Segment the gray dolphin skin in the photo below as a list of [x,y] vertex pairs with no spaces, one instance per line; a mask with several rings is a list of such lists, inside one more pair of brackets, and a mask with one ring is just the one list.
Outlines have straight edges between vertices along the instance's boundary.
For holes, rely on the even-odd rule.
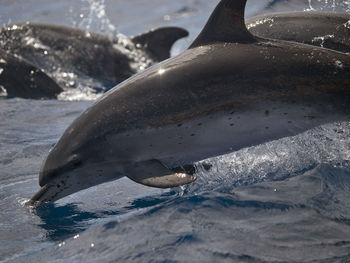
[[350,52],[350,14],[318,12],[292,12],[290,13],[280,13],[254,17],[246,20],[247,27],[252,34],[260,37],[292,41],[313,45],[336,50],[341,52],[348,53]]
[[343,12],[348,9],[348,2],[340,0],[341,1],[335,0],[330,1],[328,0],[269,0],[265,1],[257,0],[250,0],[249,3],[250,4],[257,7],[251,15],[257,16],[255,15],[278,13],[285,12],[289,12],[292,10],[302,12],[306,10],[313,12],[316,10],[319,10],[331,12]]
[[[91,78],[97,83],[96,88],[98,92],[104,91],[109,89],[128,78],[139,71],[154,64],[170,57],[170,50],[175,41],[188,35],[187,31],[181,28],[175,27],[167,27],[159,28],[135,37],[129,38],[120,35],[114,36],[103,35],[92,33],[79,29],[56,25],[32,23],[26,23],[10,25],[0,29],[0,49],[21,57],[40,69],[44,69],[47,74],[56,81],[63,90],[65,87],[74,88],[75,83],[83,84],[86,80],[86,86],[93,86],[90,84]],[[26,97],[25,94],[21,97]],[[70,78],[71,75],[75,76]]]
[[49,154],[40,171],[39,182],[41,188],[28,204],[36,206],[56,200],[83,189],[124,176],[144,185],[163,188],[178,186],[193,182],[196,178],[193,169],[189,169],[194,162],[210,157],[231,152],[246,147],[297,134],[322,124],[350,119],[350,57],[344,53],[300,43],[264,39],[253,36],[247,29],[244,22],[244,11],[246,0],[222,0],[215,9],[201,33],[188,49],[180,55],[160,63],[130,78],[105,94],[72,123]]
[[0,49],[0,97],[4,97],[8,98],[15,97],[22,97],[34,99],[53,99],[63,90],[54,81],[41,70],[24,59],[12,55]]

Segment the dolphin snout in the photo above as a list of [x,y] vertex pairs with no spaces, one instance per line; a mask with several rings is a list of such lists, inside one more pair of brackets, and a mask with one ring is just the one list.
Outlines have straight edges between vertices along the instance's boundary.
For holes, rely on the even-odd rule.
[[67,161],[60,165],[57,156],[56,158],[50,154],[44,162],[40,170],[39,175],[39,186],[43,186],[55,179],[58,176],[67,172],[70,171],[74,170],[78,168],[82,165],[82,162],[79,156],[75,154],[70,157]]
[[46,203],[49,203],[51,199],[49,198],[47,198],[49,193],[50,193],[50,187],[52,190],[52,186],[47,184],[40,188],[40,189],[26,204],[26,206],[37,207],[38,207]]
[[46,203],[52,202],[61,198],[71,193],[76,191],[74,187],[71,189],[67,188],[67,174],[70,173],[78,168],[83,164],[79,156],[74,154],[69,157],[64,159],[60,158],[62,155],[55,153],[53,155],[52,151],[45,160],[40,170],[39,175],[39,184],[41,187],[39,190],[31,199],[26,205],[31,206],[37,207],[42,205]]

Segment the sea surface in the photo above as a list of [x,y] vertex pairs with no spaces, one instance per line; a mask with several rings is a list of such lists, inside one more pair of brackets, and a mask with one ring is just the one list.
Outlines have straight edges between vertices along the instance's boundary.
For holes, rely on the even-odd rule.
[[[45,206],[35,209],[28,208],[23,204],[39,189],[38,173],[44,158],[66,128],[80,113],[92,104],[94,98],[82,90],[81,96],[70,98],[66,96],[58,100],[0,99],[0,262],[223,262],[350,262],[350,122],[337,122],[324,125],[298,135],[243,149],[239,151],[196,163],[198,181],[185,187],[163,190],[142,186],[126,178],[87,189]],[[174,56],[186,48],[199,32],[218,1],[188,0],[0,0],[0,25],[30,21],[45,23],[63,24],[105,34],[122,34],[132,36],[156,27],[172,25],[185,27],[191,34],[187,39],[179,41],[171,51]],[[350,1],[313,0],[309,1],[275,1],[253,0],[248,2],[246,16],[278,11],[308,10],[350,12]],[[208,172],[202,163],[210,163],[212,167]]]

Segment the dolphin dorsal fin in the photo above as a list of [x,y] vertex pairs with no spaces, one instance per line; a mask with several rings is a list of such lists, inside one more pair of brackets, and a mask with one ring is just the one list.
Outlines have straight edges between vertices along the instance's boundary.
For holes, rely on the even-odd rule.
[[221,0],[213,12],[204,28],[189,48],[192,48],[213,43],[222,42],[249,43],[256,42],[255,37],[247,30],[244,19],[244,15],[245,7],[247,0]]
[[166,59],[170,57],[170,51],[173,44],[179,39],[188,36],[188,31],[182,28],[176,27],[162,27],[137,36],[132,37],[131,39],[135,44],[139,44],[144,47],[149,54],[155,61],[159,62]]

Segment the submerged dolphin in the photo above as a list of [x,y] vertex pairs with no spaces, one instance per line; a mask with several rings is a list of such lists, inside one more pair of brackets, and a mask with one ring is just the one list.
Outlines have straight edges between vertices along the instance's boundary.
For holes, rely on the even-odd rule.
[[119,35],[113,37],[84,31],[79,29],[56,25],[28,23],[10,25],[0,29],[0,48],[25,59],[38,68],[42,69],[60,85],[62,89],[74,87],[77,84],[89,87],[94,86],[97,92],[104,91],[114,86],[141,70],[155,63],[170,57],[170,50],[175,41],[188,35],[187,31],[181,28],[175,27],[166,27],[157,29],[129,39],[125,36]]
[[48,99],[55,98],[62,90],[56,83],[41,70],[20,57],[16,57],[0,49],[0,97],[22,97],[26,98],[39,99],[43,98]]
[[124,176],[145,185],[164,188],[186,184],[195,181],[194,173],[185,167],[205,158],[230,152],[246,147],[297,134],[321,124],[350,118],[350,57],[343,53],[303,44],[258,38],[249,33],[244,23],[244,11],[246,0],[221,0],[204,28],[188,50],[178,56],[158,64],[124,82],[103,96],[72,123],[49,154],[41,169],[39,180],[41,188],[28,204],[35,205],[53,201],[85,188]]
[[316,12],[294,12],[288,13],[272,14],[250,18],[246,22],[247,27],[252,34],[261,37],[291,41],[293,41],[328,48],[347,53],[350,53],[350,15],[348,14]]

